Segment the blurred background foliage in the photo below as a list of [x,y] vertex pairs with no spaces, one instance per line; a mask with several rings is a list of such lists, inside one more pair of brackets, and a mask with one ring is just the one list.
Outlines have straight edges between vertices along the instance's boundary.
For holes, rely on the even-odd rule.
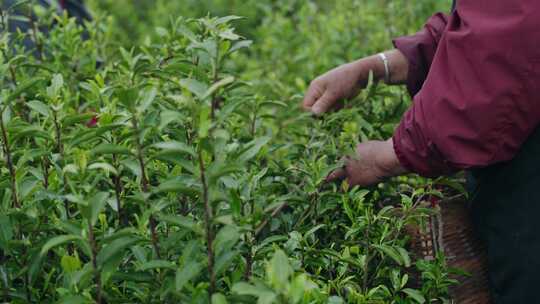
[[[183,0],[179,1],[161,0],[88,0],[88,4],[96,19],[108,24],[112,40],[121,46],[139,46],[148,45],[158,37],[159,28],[167,27],[177,16],[197,18],[209,15],[216,16],[237,15],[245,18],[236,23],[236,32],[253,41],[253,45],[246,51],[235,55],[235,59],[229,68],[234,69],[247,81],[256,86],[256,91],[265,97],[280,100],[298,99],[314,77],[338,65],[391,48],[392,38],[415,33],[434,12],[450,10],[451,0],[408,1],[404,0],[340,0],[334,1],[312,0]],[[381,134],[384,138],[390,136],[402,113],[411,102],[403,88],[386,88],[394,93],[367,106],[374,106],[375,113],[380,112],[369,122],[378,125],[383,124],[386,131]],[[292,110],[289,115],[297,115]]]

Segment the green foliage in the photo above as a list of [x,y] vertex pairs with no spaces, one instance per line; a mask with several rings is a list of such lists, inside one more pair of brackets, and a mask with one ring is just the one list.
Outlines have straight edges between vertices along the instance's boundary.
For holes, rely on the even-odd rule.
[[[367,1],[338,1],[335,6],[315,1],[240,1],[228,8],[235,14],[251,16],[247,21],[238,17],[165,18],[178,4],[173,1],[156,1],[155,10],[141,0],[137,14],[150,20],[133,31],[137,47],[118,47],[118,43],[127,39],[126,28],[114,29],[111,25],[131,17],[132,7],[112,11],[118,20],[99,17],[84,28],[71,19],[41,10],[37,26],[26,33],[8,33],[3,22],[0,42],[0,132],[1,155],[0,194],[0,296],[5,302],[72,303],[417,303],[444,301],[451,281],[443,261],[419,261],[407,251],[409,239],[405,227],[419,223],[430,213],[418,204],[434,193],[436,181],[404,176],[369,189],[350,188],[345,184],[325,184],[324,179],[356,141],[389,136],[407,101],[402,90],[373,84],[356,101],[365,103],[318,120],[298,110],[299,96],[315,74],[340,63],[389,46],[390,34],[415,29],[435,4],[404,4],[407,14],[398,13],[397,5]],[[247,35],[256,40],[254,45],[235,30],[234,24],[251,24]],[[211,11],[222,13],[227,1],[215,1]],[[122,7],[123,1],[102,1],[97,4]],[[154,25],[160,26],[147,38],[139,37]],[[35,49],[22,48],[24,39],[31,39]],[[204,8],[199,1],[189,2],[187,7]],[[14,11],[2,11],[3,21]],[[421,284],[411,278],[419,271]],[[23,2],[25,9],[39,9]]]

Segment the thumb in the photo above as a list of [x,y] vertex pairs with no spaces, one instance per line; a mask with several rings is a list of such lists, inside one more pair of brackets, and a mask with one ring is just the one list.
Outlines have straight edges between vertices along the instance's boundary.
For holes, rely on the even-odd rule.
[[326,112],[331,109],[336,100],[335,96],[327,90],[326,90],[324,94],[316,101],[312,108],[312,112],[316,115],[320,115]]

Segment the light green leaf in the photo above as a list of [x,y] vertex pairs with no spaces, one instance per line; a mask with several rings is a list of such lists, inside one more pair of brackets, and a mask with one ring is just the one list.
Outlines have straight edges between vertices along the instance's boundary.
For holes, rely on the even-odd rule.
[[166,29],[162,27],[157,27],[155,28],[156,34],[160,37],[165,37],[169,34],[168,33],[167,29]]
[[257,155],[264,145],[265,145],[269,142],[271,138],[266,136],[265,137],[261,137],[254,140],[246,145],[246,148],[244,148],[237,158],[238,163],[243,163],[251,159]]
[[233,15],[231,15],[227,16],[221,17],[216,20],[214,24],[216,25],[225,24],[223,23],[228,23],[231,21],[242,19],[246,18],[245,17]]
[[113,173],[114,175],[118,175],[118,173],[116,169],[111,165],[107,163],[99,162],[98,163],[94,163],[88,166],[88,169],[92,170],[101,169],[107,172]]
[[186,180],[179,177],[165,181],[161,182],[155,192],[157,193],[170,192],[181,193],[190,196],[194,196],[200,193],[200,184],[192,181]]
[[387,245],[372,245],[372,246],[380,251],[383,255],[383,256],[387,256],[394,260],[398,265],[403,265],[404,262],[399,252],[394,248]]
[[224,30],[219,33],[219,37],[220,37],[227,40],[235,41],[241,38],[242,37],[238,35],[231,29],[227,29],[225,30]]
[[229,53],[231,53],[243,48],[246,48],[251,46],[253,42],[252,40],[243,40],[235,42],[229,51]]
[[235,164],[227,164],[222,162],[214,161],[208,168],[207,172],[209,184],[212,185],[216,183],[221,177],[232,174],[233,173],[240,172],[246,168]]
[[220,80],[215,83],[209,88],[208,89],[201,98],[201,99],[205,99],[209,97],[216,91],[220,88],[225,86],[234,82],[235,78],[233,76],[229,76]]
[[199,138],[203,139],[207,137],[209,133],[212,123],[210,116],[211,111],[209,107],[204,107],[200,110],[199,114],[198,133]]
[[154,100],[157,94],[157,90],[154,86],[150,88],[145,90],[141,92],[140,97],[139,105],[138,109],[140,113],[142,113],[146,111],[146,110]]
[[181,291],[185,285],[185,284],[194,279],[199,275],[204,267],[202,264],[194,260],[188,260],[183,267],[179,268],[176,274],[175,281],[175,288],[177,292]]
[[250,295],[258,298],[257,304],[271,304],[276,300],[277,296],[273,291],[261,285],[252,285],[244,282],[240,282],[233,285],[232,291],[240,295]]
[[40,255],[45,255],[48,251],[54,247],[70,242],[76,240],[81,240],[81,236],[71,235],[62,235],[51,238],[47,241],[42,248]]
[[211,304],[228,304],[226,297],[223,294],[219,293],[215,293],[214,295],[213,293],[211,300]]
[[165,110],[161,112],[160,116],[160,120],[159,129],[161,130],[171,123],[174,122],[183,122],[184,117],[180,112],[169,110]]
[[188,90],[200,99],[204,96],[206,91],[208,90],[208,86],[205,84],[194,79],[188,78],[184,79],[181,79],[179,83],[183,87]]
[[44,79],[37,77],[31,77],[18,84],[16,88],[6,99],[8,101],[12,101],[17,98],[35,85],[42,81]]
[[213,245],[216,255],[219,256],[222,252],[230,250],[238,241],[240,237],[240,233],[238,227],[233,225],[227,225],[220,229],[215,238]]
[[406,289],[401,290],[405,293],[411,298],[415,300],[417,302],[421,304],[425,303],[426,301],[424,297],[419,290],[408,288],[404,288]]
[[405,249],[401,247],[397,247],[396,249],[399,253],[401,256],[401,258],[405,267],[410,267],[411,265],[411,260],[409,254]]
[[99,145],[93,149],[91,151],[92,154],[98,154],[96,155],[105,154],[121,154],[130,155],[131,153],[129,149],[123,146],[114,144],[105,143]]
[[81,262],[78,257],[75,256],[65,255],[61,258],[61,265],[64,272],[70,273],[78,270],[81,269]]
[[47,94],[49,98],[56,98],[59,94],[61,89],[62,89],[64,82],[63,83],[63,78],[61,74],[54,74],[54,75],[51,81],[51,85],[47,88]]
[[176,269],[176,265],[173,263],[169,261],[163,260],[154,260],[144,263],[140,266],[137,268],[141,271],[144,271],[152,269],[162,268],[171,269]]
[[92,225],[95,225],[99,215],[102,211],[106,205],[107,200],[109,196],[107,192],[99,192],[89,199],[90,217],[90,221]]
[[239,254],[240,253],[236,250],[231,250],[223,252],[218,256],[216,257],[215,264],[215,271],[216,275],[219,275],[229,267],[234,260]]
[[180,142],[176,141],[169,141],[165,142],[162,142],[152,145],[156,148],[164,150],[165,152],[174,153],[185,153],[195,157],[197,156],[195,149],[185,143]]
[[293,274],[293,270],[285,253],[281,250],[277,250],[267,266],[267,278],[271,285],[277,290],[283,290],[288,282],[289,277]]
[[94,303],[94,302],[82,296],[78,295],[73,295],[69,294],[64,296],[56,303],[61,304],[85,304]]
[[31,109],[41,114],[46,117],[50,116],[49,115],[49,107],[45,104],[40,101],[36,100],[32,100],[26,103],[26,105]]
[[203,233],[203,229],[199,226],[197,222],[192,219],[191,218],[179,215],[170,215],[160,214],[159,216],[159,220],[174,225],[188,229],[200,235],[204,234]]
[[108,260],[114,256],[123,252],[123,250],[136,243],[139,241],[137,238],[126,236],[128,237],[122,237],[115,240],[106,246],[101,249],[97,256],[97,262],[99,266],[104,265]]

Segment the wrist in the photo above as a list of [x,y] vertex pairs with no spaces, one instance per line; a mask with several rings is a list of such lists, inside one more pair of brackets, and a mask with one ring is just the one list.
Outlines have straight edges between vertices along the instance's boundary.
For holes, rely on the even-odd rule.
[[368,56],[357,61],[360,82],[361,82],[363,86],[367,85],[369,78],[369,74],[372,73],[373,75],[373,81],[377,82],[385,78],[385,69],[384,64],[379,55]]
[[377,166],[381,172],[385,177],[391,177],[400,175],[408,173],[408,171],[400,162],[395,152],[392,137],[388,140],[381,142],[381,147],[380,152],[376,158],[376,162]]
[[364,87],[366,86],[369,78],[369,73],[372,72],[374,81],[379,81],[384,80],[387,73],[389,77],[388,84],[401,84],[405,82],[407,78],[409,64],[407,58],[397,49],[386,51],[384,53],[387,60],[388,71],[386,70],[384,61],[379,54],[374,55],[360,59],[354,62],[355,70],[358,71],[358,77],[360,85]]

